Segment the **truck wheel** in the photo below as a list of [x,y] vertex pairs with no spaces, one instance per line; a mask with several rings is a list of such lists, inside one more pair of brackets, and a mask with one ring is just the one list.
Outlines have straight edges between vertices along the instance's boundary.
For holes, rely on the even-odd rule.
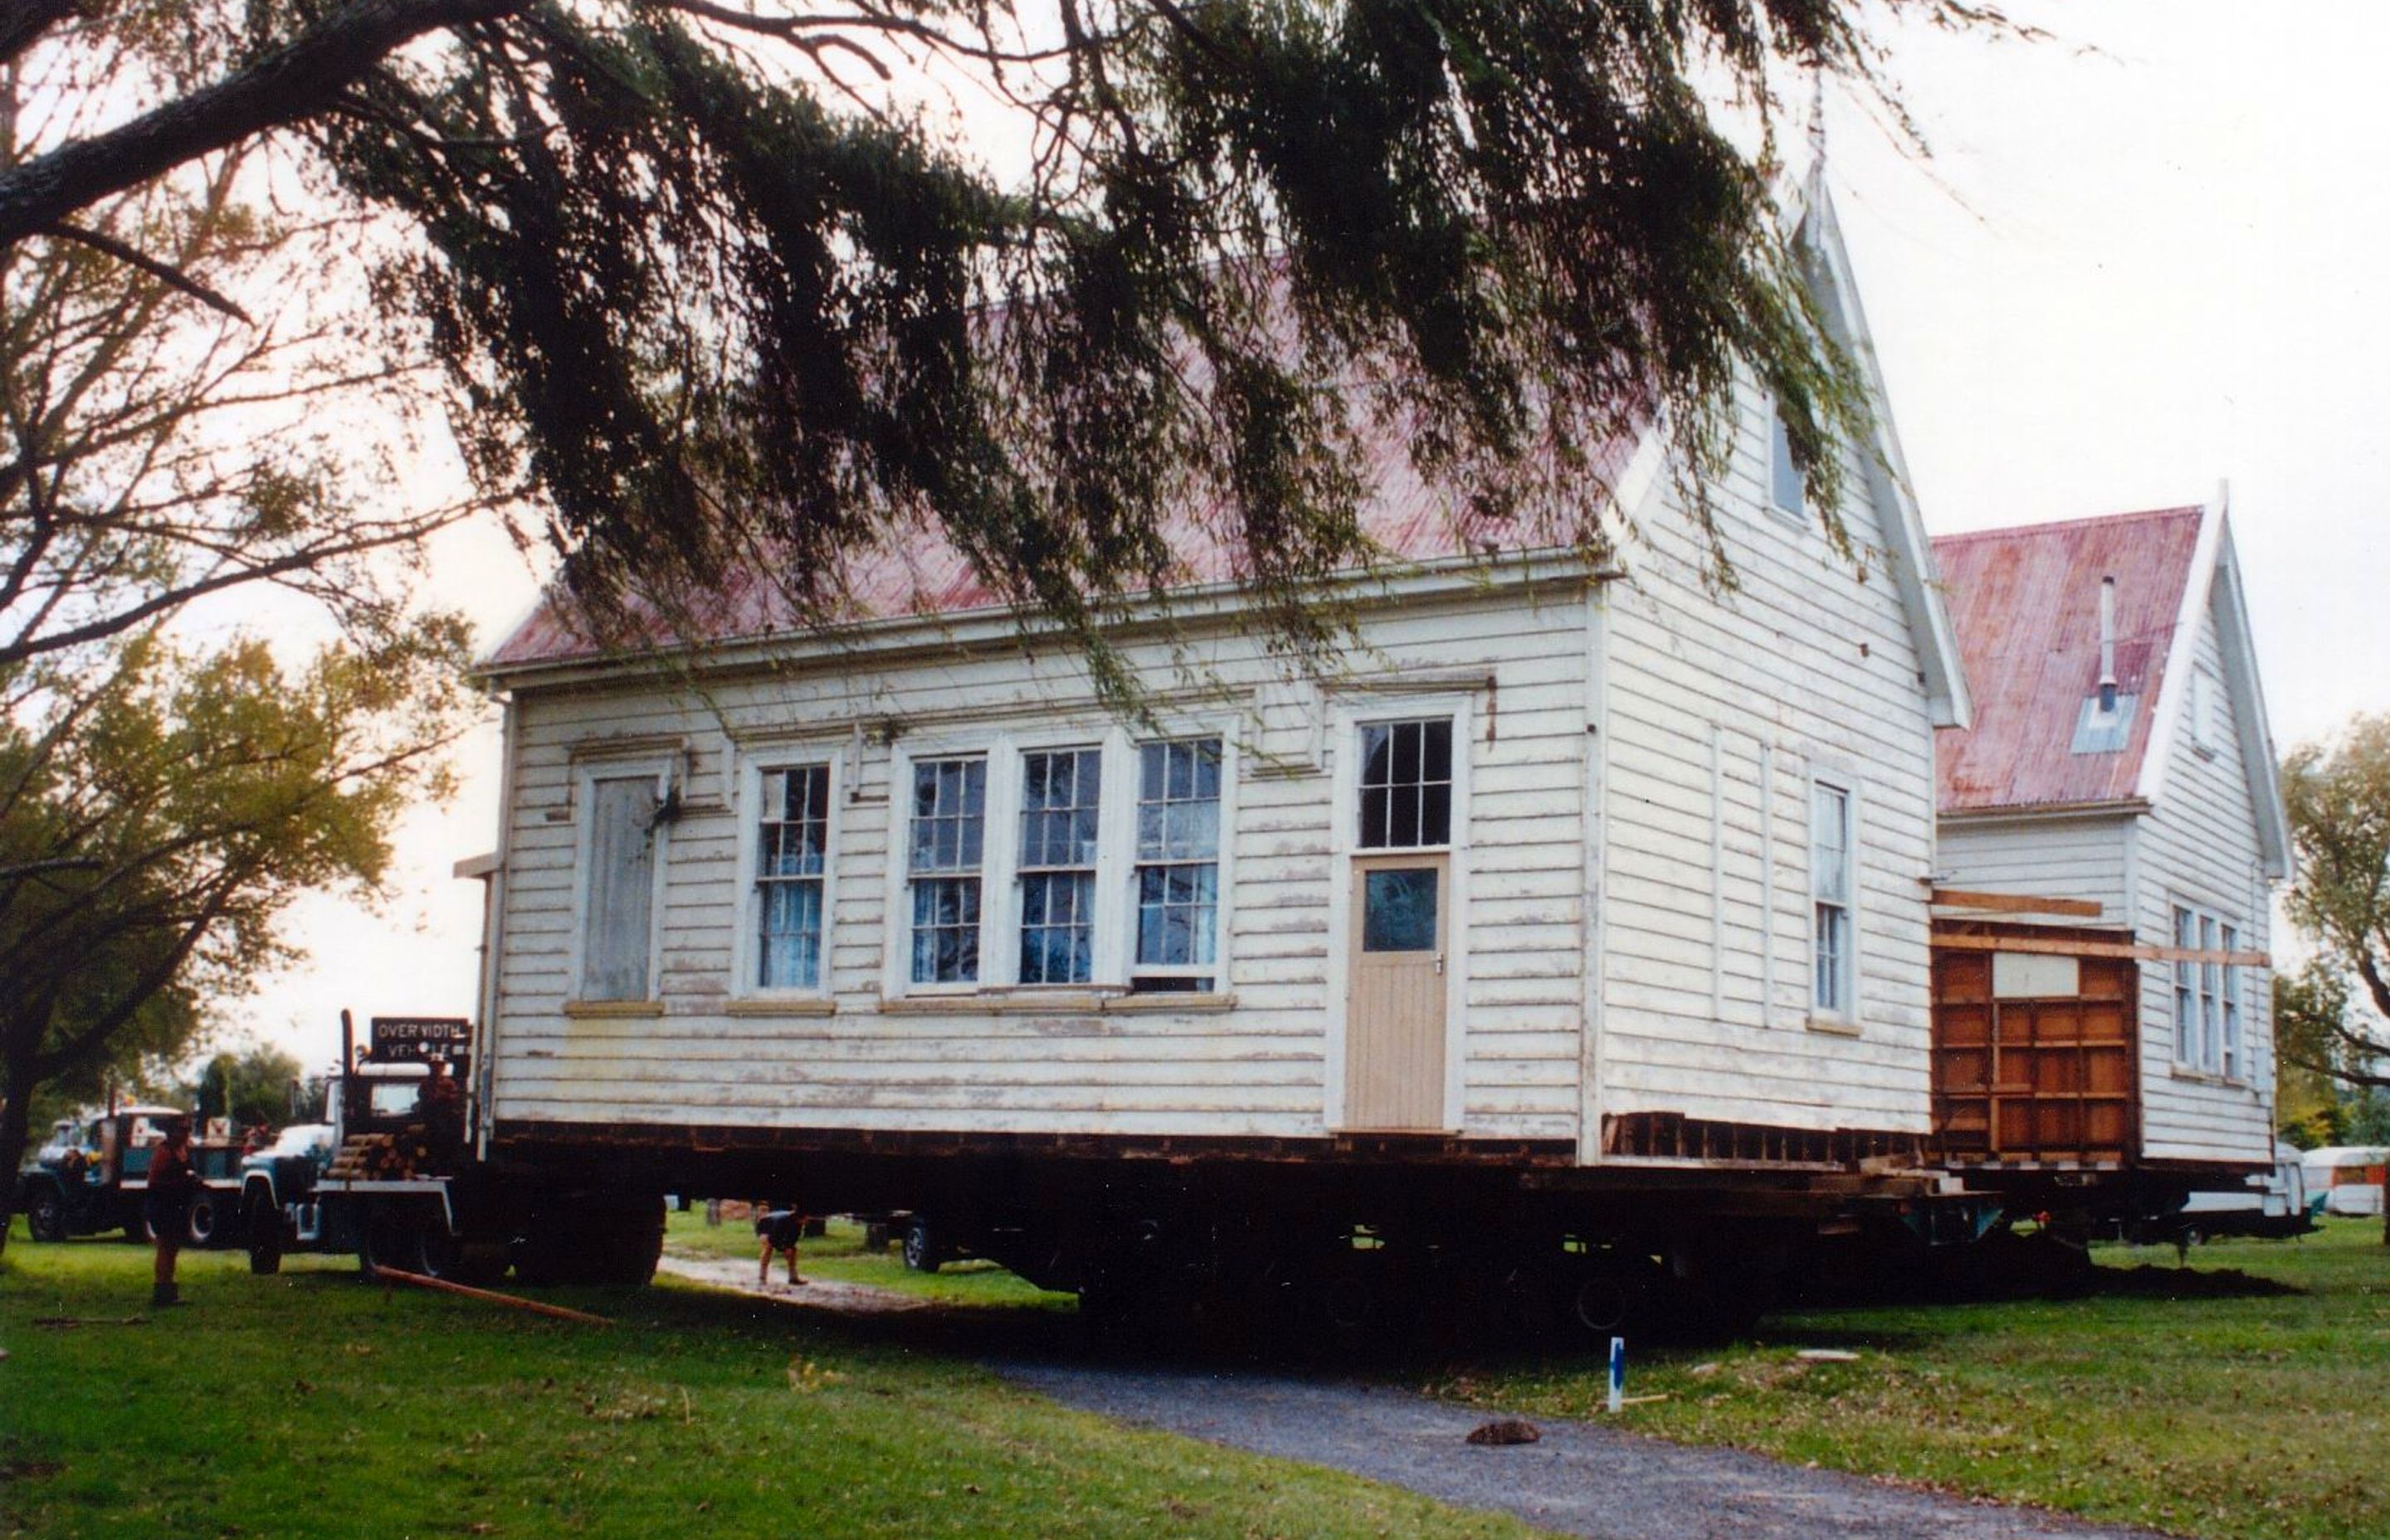
[[34,1241],[48,1242],[62,1241],[68,1238],[63,1196],[56,1187],[45,1183],[35,1187],[29,1196],[25,1207],[30,1236]]
[[202,1191],[194,1198],[188,1208],[185,1226],[186,1245],[195,1249],[212,1248],[221,1238],[222,1216],[217,1197],[213,1192]]
[[411,1247],[412,1228],[404,1216],[378,1206],[367,1208],[359,1233],[358,1257],[361,1275],[368,1279],[376,1278],[384,1267],[404,1271],[416,1271],[417,1257],[409,1253],[418,1247]]
[[932,1275],[939,1271],[943,1259],[937,1245],[936,1234],[927,1216],[916,1214],[909,1218],[905,1227],[902,1247],[902,1261],[907,1270]]
[[251,1273],[258,1276],[270,1276],[279,1272],[283,1252],[282,1215],[267,1192],[258,1187],[245,1198],[242,1230]]

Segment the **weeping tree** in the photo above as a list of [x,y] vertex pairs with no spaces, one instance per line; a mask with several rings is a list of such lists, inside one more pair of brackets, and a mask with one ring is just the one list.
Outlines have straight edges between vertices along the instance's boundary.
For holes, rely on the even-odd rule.
[[[1692,519],[1710,524],[1699,486],[1723,449],[1725,399],[1741,366],[1775,398],[1816,507],[1837,507],[1835,441],[1865,427],[1856,369],[1826,335],[1771,198],[1779,86],[1797,71],[1834,72],[1891,102],[1859,6],[1840,0],[1517,4],[1515,0],[792,0],[148,1],[156,15],[208,38],[216,67],[150,109],[91,124],[0,175],[0,244],[77,240],[81,211],[152,178],[261,140],[305,167],[316,195],[386,215],[405,244],[369,274],[388,324],[410,327],[438,361],[480,489],[536,513],[589,617],[675,616],[739,572],[768,571],[796,622],[842,615],[847,555],[926,528],[954,545],[983,582],[1066,632],[1101,665],[1101,622],[1173,583],[1175,516],[1225,546],[1277,639],[1303,648],[1324,638],[1321,579],[1374,558],[1360,519],[1374,434],[1452,495],[1472,542],[1601,546],[1603,449],[1656,419],[1675,437]],[[0,58],[73,45],[112,8],[23,0],[0,26]],[[1877,12],[2004,28],[1964,0],[1908,0]],[[1767,125],[1746,149],[1720,121],[1722,101]]]

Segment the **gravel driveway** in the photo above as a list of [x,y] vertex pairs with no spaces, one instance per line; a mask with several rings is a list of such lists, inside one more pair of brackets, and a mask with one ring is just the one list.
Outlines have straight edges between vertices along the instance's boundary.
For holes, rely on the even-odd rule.
[[1607,1540],[2148,1540],[2152,1532],[2091,1525],[2037,1511],[1973,1502],[1725,1450],[1682,1446],[1586,1423],[1539,1421],[1540,1443],[1503,1447],[1469,1446],[1464,1436],[1494,1414],[1383,1387],[1266,1375],[1009,1360],[996,1366],[1007,1378],[1069,1405],[1119,1419],[1279,1457],[1339,1469],[1465,1507],[1506,1510],[1550,1531]]
[[937,1349],[988,1357],[1006,1379],[1062,1404],[1123,1421],[1282,1458],[1341,1469],[1468,1508],[1508,1511],[1548,1531],[1605,1540],[2155,1540],[2153,1532],[2088,1524],[2035,1510],[1979,1503],[1726,1450],[1682,1446],[1593,1424],[1540,1420],[1540,1443],[1496,1448],[1466,1444],[1467,1432],[1497,1415],[1393,1388],[1344,1380],[1081,1360],[1058,1347],[1046,1328],[1007,1341],[1002,1325],[974,1343],[968,1318],[984,1313],[931,1308],[923,1301],[864,1285],[755,1288],[752,1263],[667,1256],[664,1270],[802,1308],[896,1325],[938,1316]]

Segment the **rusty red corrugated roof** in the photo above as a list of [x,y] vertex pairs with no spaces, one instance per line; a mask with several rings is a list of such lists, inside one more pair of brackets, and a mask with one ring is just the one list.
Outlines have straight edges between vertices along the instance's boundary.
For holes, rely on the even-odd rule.
[[[2136,794],[2201,529],[2204,509],[2188,507],[1958,534],[1933,542],[1974,703],[1973,727],[1937,733],[1939,809],[1945,815],[2121,801]],[[2106,752],[2074,752],[2085,701],[2097,693],[2101,672],[2100,591],[2106,578],[2114,578],[2115,674],[2120,695],[2136,699],[2121,748]]]
[[[1389,423],[1366,435],[1364,472],[1371,486],[1359,512],[1363,532],[1382,558],[1403,563],[1560,545],[1550,533],[1484,524],[1471,518],[1461,495],[1429,484],[1413,466],[1402,436]],[[839,576],[846,622],[932,615],[950,617],[1004,608],[1004,599],[981,580],[962,553],[934,531],[919,531],[854,555]],[[739,573],[700,609],[689,639],[704,646],[758,639],[796,630],[800,623],[781,585],[752,571]],[[570,602],[553,591],[482,664],[493,669],[598,658],[604,651],[575,624]],[[1172,586],[1198,586],[1243,579],[1239,547],[1222,536],[1216,508],[1211,517],[1182,516],[1170,520],[1167,533],[1177,561]],[[1613,480],[1623,473],[1640,432],[1619,434],[1595,455],[1599,476]],[[641,607],[639,619],[655,613]]]

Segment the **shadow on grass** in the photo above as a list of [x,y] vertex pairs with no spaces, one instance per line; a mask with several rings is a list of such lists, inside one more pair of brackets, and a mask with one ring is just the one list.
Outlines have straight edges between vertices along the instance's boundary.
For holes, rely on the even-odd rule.
[[2089,1283],[2072,1297],[2120,1297],[2170,1299],[2206,1299],[2301,1295],[2309,1291],[2300,1287],[2233,1269],[2206,1269],[2143,1264],[2128,1268],[2099,1267]]

